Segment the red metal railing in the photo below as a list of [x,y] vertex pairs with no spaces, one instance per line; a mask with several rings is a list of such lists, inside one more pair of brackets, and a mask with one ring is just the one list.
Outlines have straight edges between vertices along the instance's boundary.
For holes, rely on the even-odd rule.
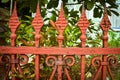
[[[28,54],[35,54],[35,80],[39,80],[40,78],[40,70],[39,72],[40,64],[40,55],[49,55],[46,59],[46,64],[49,66],[55,67],[54,68],[51,75],[49,79],[52,80],[56,72],[58,73],[58,80],[64,80],[62,79],[63,71],[66,75],[68,80],[71,80],[71,77],[67,68],[62,66],[69,66],[69,67],[73,66],[75,62],[75,58],[71,55],[76,55],[81,56],[81,62],[80,67],[81,65],[80,74],[81,72],[80,79],[81,80],[85,80],[85,71],[86,65],[85,67],[86,61],[85,56],[88,55],[94,55],[96,54],[103,55],[102,58],[98,57],[94,57],[91,61],[91,63],[93,66],[98,68],[98,69],[94,76],[94,80],[97,80],[99,75],[101,74],[102,80],[106,80],[107,74],[107,70],[112,80],[114,80],[114,78],[111,71],[109,66],[116,66],[118,62],[118,59],[114,56],[108,56],[110,57],[106,56],[112,54],[120,54],[120,48],[107,48],[108,46],[108,31],[111,25],[107,14],[106,6],[105,4],[104,11],[104,15],[100,25],[103,31],[103,48],[85,48],[86,46],[86,31],[90,24],[86,17],[84,6],[84,3],[82,7],[82,12],[79,22],[78,20],[78,25],[82,33],[80,37],[82,44],[82,48],[78,47],[72,47],[68,48],[62,47],[62,43],[64,39],[63,33],[67,25],[67,22],[64,16],[64,12],[63,7],[62,5],[61,10],[57,21],[56,22],[50,21],[51,25],[55,27],[57,30],[59,34],[57,38],[59,47],[39,47],[39,43],[40,41],[41,35],[39,34],[43,25],[43,21],[41,17],[40,12],[39,4],[37,5],[36,14],[36,15],[32,23],[33,27],[34,25],[35,33],[35,47],[29,47],[25,46],[17,47],[15,46],[16,34],[16,30],[20,23],[17,15],[16,8],[16,2],[15,4],[13,12],[13,13],[9,21],[9,25],[12,33],[11,34],[10,39],[11,37],[11,46],[0,46],[0,53],[4,54],[8,55],[7,54],[11,55],[11,57],[7,56],[5,61],[4,62],[9,64],[9,67],[7,72],[6,70],[6,75],[4,76],[4,80],[7,80],[8,75],[11,70],[13,75],[15,72],[14,68],[15,69],[17,69],[20,74],[23,75],[23,72],[21,67],[20,64],[27,64],[29,57],[25,55]],[[16,54],[18,54],[25,60],[24,62],[16,57]],[[0,62],[3,62],[3,56],[0,57]],[[12,76],[12,80],[16,80],[15,76]],[[50,58],[51,59],[54,61],[51,63],[49,63]],[[71,59],[71,61],[69,62],[65,61],[69,59]],[[58,55],[58,57],[54,56],[52,55]],[[64,58],[63,55],[66,55]]]

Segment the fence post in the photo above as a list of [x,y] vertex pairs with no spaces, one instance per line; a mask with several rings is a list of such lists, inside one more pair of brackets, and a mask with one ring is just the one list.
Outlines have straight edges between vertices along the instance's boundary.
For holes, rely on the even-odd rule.
[[[81,40],[81,46],[84,48],[86,45],[85,46],[86,42],[86,31],[89,26],[90,25],[88,20],[87,19],[84,6],[84,2],[83,1],[82,8],[82,13],[80,19],[78,23],[79,29],[80,27],[81,33],[82,33],[80,38]],[[86,64],[85,59],[85,55],[81,55],[81,73],[80,80],[85,80],[85,62]]]
[[[16,41],[16,30],[20,23],[17,15],[16,6],[16,1],[14,4],[14,7],[12,15],[9,21],[9,24],[11,31],[12,32],[10,37],[11,41],[11,46],[15,46],[15,41],[16,43],[15,39]],[[15,59],[15,55],[12,54],[11,57],[11,66],[12,74],[14,74],[15,67],[15,63],[14,62],[16,58]],[[12,76],[12,80],[15,80],[15,78],[16,77]]]
[[[39,5],[40,6],[38,1],[37,9],[36,10],[36,14],[34,20],[33,19],[32,25],[34,26],[35,32],[35,46],[38,47],[39,47],[40,40],[41,36],[40,35],[40,31],[43,25],[43,21],[40,14],[40,9]],[[40,55],[36,54],[35,57],[35,73],[36,77],[35,75],[35,80],[39,80],[40,76],[40,70],[39,72],[40,68]]]
[[[104,6],[104,15],[102,20],[100,24],[101,27],[103,31],[103,46],[104,48],[108,47],[108,32],[110,28],[111,24],[108,17],[106,6],[106,3]],[[106,80],[106,78],[107,72],[106,74],[107,70],[107,65],[103,65],[102,70],[102,80]],[[104,61],[102,62],[107,62],[107,55],[103,55],[102,60]]]
[[[67,21],[65,20],[64,13],[64,9],[63,4],[62,2],[60,13],[58,19],[55,23],[56,24],[56,28],[59,33],[58,38],[57,36],[58,42],[58,46],[61,47],[62,47],[62,45],[64,38],[63,33],[67,25]],[[58,80],[62,80],[62,66],[64,65],[58,65]],[[58,56],[58,61],[63,61],[63,56],[61,55]]]

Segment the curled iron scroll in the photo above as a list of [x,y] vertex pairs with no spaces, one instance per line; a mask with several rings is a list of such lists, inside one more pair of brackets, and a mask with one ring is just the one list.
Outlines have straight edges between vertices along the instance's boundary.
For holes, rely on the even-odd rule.
[[46,59],[46,64],[51,67],[52,66],[54,66],[57,60],[58,59],[54,56],[48,56]]
[[24,65],[28,63],[29,59],[30,58],[26,55],[20,55],[20,63]]
[[[0,56],[0,64],[1,64],[5,65],[6,67],[7,69],[4,76],[4,80],[8,80],[7,79],[10,69],[11,65],[10,64],[10,56],[8,55],[4,55]],[[6,66],[6,65],[7,63],[9,65]]]
[[94,67],[98,67],[101,66],[102,59],[99,57],[94,57],[92,60],[92,64]]
[[65,56],[64,59],[66,65],[69,66],[73,66],[75,62],[75,60],[73,56]]
[[6,55],[2,55],[4,56],[0,56],[0,63],[4,63],[2,64],[6,63],[9,63],[10,61],[10,56]]
[[114,56],[109,56],[108,59],[109,65],[113,66],[113,67],[117,65],[118,63],[118,59]]

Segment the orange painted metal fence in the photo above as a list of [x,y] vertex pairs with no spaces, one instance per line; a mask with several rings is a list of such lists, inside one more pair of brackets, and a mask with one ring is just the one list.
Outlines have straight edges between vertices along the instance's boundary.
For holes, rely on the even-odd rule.
[[[6,75],[4,76],[4,80],[6,80],[8,79],[8,75],[11,70],[12,74],[16,73],[15,72],[14,68],[15,69],[22,75],[23,75],[23,72],[20,64],[22,64],[23,65],[28,63],[29,56],[28,58],[27,54],[29,53],[30,54],[34,54],[35,56],[35,80],[40,80],[40,61],[41,55],[48,55],[46,59],[46,64],[51,67],[55,67],[54,68],[50,77],[49,80],[52,80],[56,72],[57,74],[58,72],[57,77],[58,75],[58,80],[64,80],[62,79],[63,75],[63,71],[66,75],[68,80],[71,80],[71,78],[69,70],[65,67],[63,66],[67,66],[70,67],[74,65],[75,61],[75,59],[73,55],[81,56],[81,62],[80,67],[81,65],[80,74],[80,80],[85,80],[85,76],[86,60],[86,55],[102,55],[102,59],[101,57],[95,57],[91,60],[91,64],[95,67],[97,67],[97,71],[94,76],[94,80],[97,80],[99,75],[101,74],[101,80],[106,80],[107,75],[107,71],[111,79],[112,80],[114,80],[111,69],[110,70],[110,65],[112,66],[116,66],[118,63],[118,59],[114,56],[113,55],[120,54],[120,48],[108,48],[108,32],[110,28],[111,24],[108,17],[106,7],[106,5],[105,4],[104,11],[104,15],[100,24],[101,27],[103,32],[103,48],[86,48],[86,31],[90,25],[90,24],[87,18],[86,17],[85,8],[84,10],[84,5],[83,3],[82,9],[82,13],[80,18],[78,22],[78,25],[82,33],[80,37],[82,45],[82,47],[71,47],[65,48],[67,47],[62,47],[62,45],[64,38],[63,33],[67,25],[67,22],[64,16],[64,10],[62,5],[61,10],[58,19],[55,23],[51,21],[51,25],[53,25],[57,30],[59,34],[57,37],[58,41],[58,47],[39,47],[39,43],[40,41],[41,35],[39,34],[44,23],[41,16],[40,11],[39,4],[37,5],[36,14],[36,15],[33,21],[32,22],[33,27],[34,25],[35,35],[35,47],[28,47],[26,46],[16,47],[15,43],[16,37],[16,30],[20,24],[17,14],[16,8],[16,4],[15,2],[13,13],[9,21],[9,25],[11,30],[11,37],[10,35],[11,42],[11,46],[0,46],[0,52],[1,54],[12,55],[4,57],[2,55],[0,58],[0,63],[4,62],[9,65],[8,71],[6,71]],[[17,58],[16,59],[16,54],[20,55],[25,61],[23,62],[21,59]],[[12,80],[17,80],[15,76],[12,76]],[[49,63],[50,58],[51,59],[54,61],[51,63]],[[71,61],[69,62],[66,60],[70,59]],[[4,60],[3,62],[3,58],[7,58]],[[57,55],[57,57],[55,56],[53,55]],[[65,57],[62,55],[66,55]],[[108,56],[108,55],[112,55],[112,56]]]

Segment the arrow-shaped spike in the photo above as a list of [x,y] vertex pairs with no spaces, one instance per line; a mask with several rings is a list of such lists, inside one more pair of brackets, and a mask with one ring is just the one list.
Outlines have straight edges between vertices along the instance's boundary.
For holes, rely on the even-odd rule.
[[14,4],[14,7],[12,15],[9,20],[9,23],[11,30],[14,29],[16,29],[20,23],[19,20],[18,15],[17,17],[16,5],[16,1]]
[[104,30],[109,30],[109,29],[111,25],[111,23],[108,17],[106,6],[106,5],[105,3],[104,10],[104,15],[100,24],[100,25],[103,31]]
[[[60,13],[58,19],[55,23],[57,27],[57,29],[59,32],[59,33],[63,33],[63,32],[67,25],[67,22],[64,16],[64,11],[63,4],[62,2]],[[60,31],[61,31],[62,32],[60,32]]]
[[33,25],[35,30],[41,29],[44,23],[43,22],[40,12],[40,8],[39,5],[40,7],[39,1],[37,5],[36,14],[34,20],[32,21],[32,25]]
[[84,28],[84,30],[88,30],[86,29],[88,28],[90,24],[87,18],[85,12],[84,3],[83,1],[82,7],[82,11],[81,16],[78,22],[78,25],[82,31]]

